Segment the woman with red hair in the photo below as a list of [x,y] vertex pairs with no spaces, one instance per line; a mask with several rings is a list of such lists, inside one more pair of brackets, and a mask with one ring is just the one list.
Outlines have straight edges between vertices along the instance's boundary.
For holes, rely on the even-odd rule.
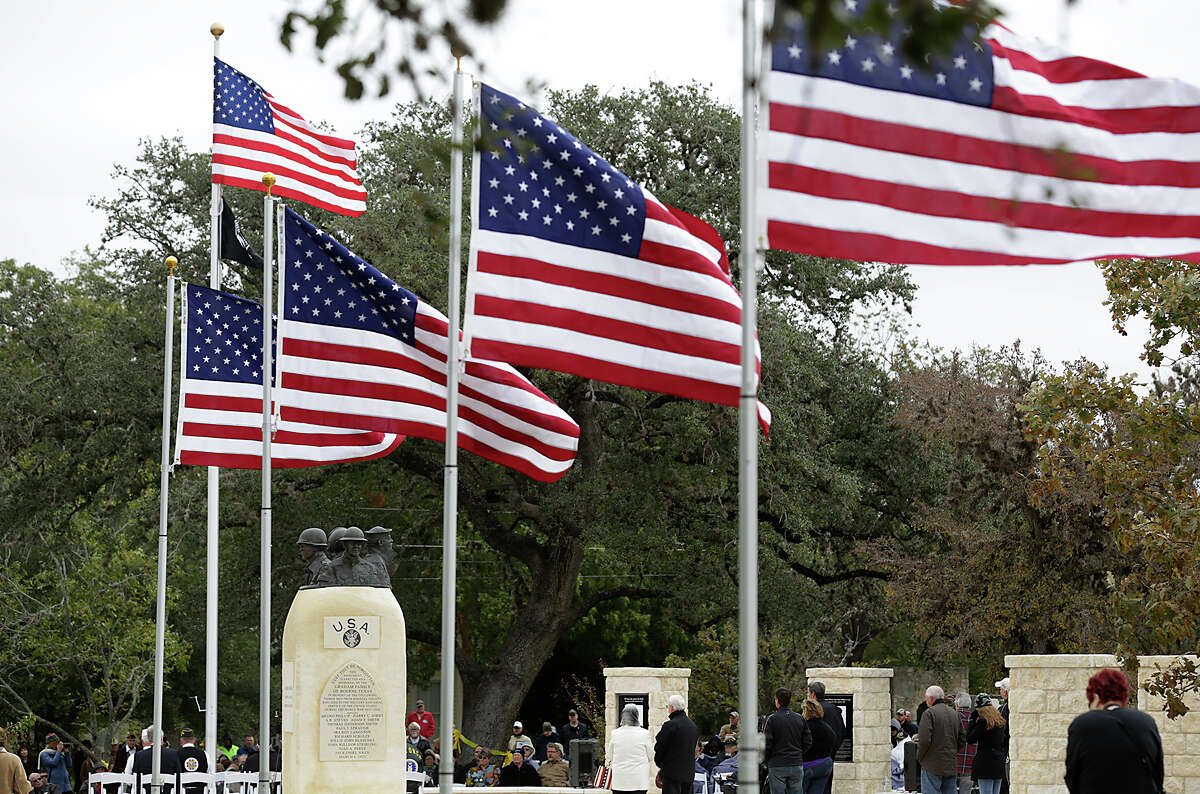
[[1129,685],[1125,674],[1119,670],[1103,669],[1089,679],[1086,691],[1089,710],[1075,718],[1068,729],[1065,782],[1071,794],[1098,794],[1112,792],[1127,794],[1158,794],[1162,792],[1164,769],[1162,745],[1156,724],[1149,715],[1127,707],[1129,696]]

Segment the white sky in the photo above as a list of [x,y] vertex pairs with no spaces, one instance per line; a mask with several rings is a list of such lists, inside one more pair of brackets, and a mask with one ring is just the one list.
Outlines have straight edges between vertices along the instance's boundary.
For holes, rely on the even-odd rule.
[[[290,3],[214,0],[202,4],[131,0],[118,4],[51,0],[5,4],[6,44],[0,59],[0,83],[6,87],[5,121],[0,128],[0,256],[59,270],[62,259],[101,238],[102,218],[87,206],[88,196],[109,194],[112,163],[133,163],[139,138],[181,134],[194,151],[208,148],[211,130],[211,21],[225,24],[221,56],[312,120],[328,120],[342,135],[353,135],[365,121],[386,118],[394,101],[411,98],[407,90],[395,90],[389,99],[348,103],[333,68],[320,65],[306,49],[290,55],[278,42],[278,26]],[[597,83],[602,90],[644,86],[652,77],[674,83],[694,79],[711,84],[719,97],[740,107],[740,0],[512,0],[503,25],[473,39],[484,67],[483,77],[514,91],[533,79],[563,89]],[[913,268],[920,292],[914,316],[918,334],[942,346],[1001,345],[1019,338],[1026,347],[1041,347],[1052,361],[1087,356],[1120,371],[1145,371],[1137,357],[1143,339],[1136,326],[1128,339],[1115,334],[1103,304],[1107,291],[1094,265],[1032,268]],[[999,0],[1009,27],[1142,72],[1200,83],[1200,61],[1187,57],[1200,26],[1200,6],[1175,0],[1080,0],[1068,11],[1061,0]]]

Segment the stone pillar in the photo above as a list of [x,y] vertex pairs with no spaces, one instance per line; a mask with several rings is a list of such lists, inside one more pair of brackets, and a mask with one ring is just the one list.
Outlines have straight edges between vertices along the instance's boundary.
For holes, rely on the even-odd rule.
[[1174,720],[1168,719],[1163,709],[1163,699],[1145,692],[1143,686],[1154,673],[1168,668],[1177,657],[1170,655],[1138,656],[1137,698],[1139,708],[1152,716],[1157,724],[1162,741],[1165,767],[1164,790],[1184,794],[1200,794],[1200,697],[1193,693],[1184,698],[1190,710],[1187,714]]
[[1060,655],[1011,655],[1005,657],[1005,665],[1010,669],[1010,794],[1067,794],[1064,778],[1067,731],[1072,720],[1087,709],[1085,690],[1090,677],[1102,668],[1121,668],[1117,657],[1110,654],[1064,654]]
[[[873,794],[890,790],[890,759],[891,679],[894,673],[891,668],[838,667],[834,668],[807,668],[807,681],[820,681],[826,686],[826,699],[836,702],[839,696],[850,696],[852,703],[849,713],[843,715],[847,726],[847,734],[841,752],[845,751],[845,744],[850,744],[850,761],[834,763],[833,794]],[[793,710],[798,711],[801,699],[807,694],[807,689],[794,694]]]
[[[602,753],[612,732],[619,724],[618,696],[644,696],[649,711],[644,723],[656,738],[659,727],[668,719],[667,700],[671,695],[678,694],[688,701],[690,668],[656,668],[628,667],[624,668],[605,668],[603,672],[605,677],[605,732],[601,749]],[[657,791],[653,784],[658,771],[652,764],[649,784],[651,789]]]

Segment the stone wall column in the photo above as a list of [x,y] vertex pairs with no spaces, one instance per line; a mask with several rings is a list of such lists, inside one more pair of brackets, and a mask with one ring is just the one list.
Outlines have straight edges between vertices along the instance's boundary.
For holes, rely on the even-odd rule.
[[1072,720],[1088,709],[1085,692],[1089,677],[1103,668],[1121,668],[1117,657],[1110,654],[1062,654],[1058,655],[1010,655],[1005,657],[1005,665],[1010,671],[1010,794],[1067,794],[1064,778],[1067,731]]
[[1184,699],[1190,710],[1187,714],[1174,720],[1168,719],[1164,711],[1162,698],[1150,695],[1142,687],[1156,671],[1167,669],[1177,657],[1170,655],[1138,656],[1137,700],[1139,708],[1152,716],[1158,726],[1164,751],[1165,790],[1182,794],[1200,794],[1200,696],[1192,694]]
[[[621,668],[605,668],[603,672],[605,677],[605,731],[600,749],[602,753],[612,731],[619,726],[618,694],[644,694],[648,696],[648,707],[647,726],[653,736],[657,737],[658,728],[668,719],[667,701],[671,695],[678,694],[688,703],[690,668],[663,668],[625,667]],[[649,783],[652,790],[657,791],[653,784],[658,771],[652,764]]]
[[[891,679],[894,671],[890,668],[837,667],[833,668],[807,668],[807,681],[821,681],[825,686],[827,695],[851,695],[853,699],[852,712],[850,716],[852,749],[850,762],[834,763],[833,794],[876,794],[890,789],[890,759]],[[808,693],[804,690],[794,694],[793,710],[799,711],[800,699]]]

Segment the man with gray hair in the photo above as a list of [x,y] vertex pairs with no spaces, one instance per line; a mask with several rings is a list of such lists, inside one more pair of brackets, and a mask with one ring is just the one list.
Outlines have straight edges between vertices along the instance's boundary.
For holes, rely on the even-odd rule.
[[686,713],[686,703],[681,695],[675,694],[668,698],[668,718],[659,730],[654,749],[654,762],[659,767],[662,777],[662,794],[689,794],[694,780],[695,748],[698,737],[698,729]]
[[569,780],[569,764],[563,760],[563,746],[557,742],[551,742],[546,745],[547,759],[536,768],[543,786],[564,787],[568,786]]
[[945,694],[941,687],[933,685],[926,689],[925,700],[928,707],[922,715],[919,722],[917,759],[921,765],[921,794],[958,794],[957,768],[957,756],[959,749],[965,746],[965,732],[957,712],[945,702]]

